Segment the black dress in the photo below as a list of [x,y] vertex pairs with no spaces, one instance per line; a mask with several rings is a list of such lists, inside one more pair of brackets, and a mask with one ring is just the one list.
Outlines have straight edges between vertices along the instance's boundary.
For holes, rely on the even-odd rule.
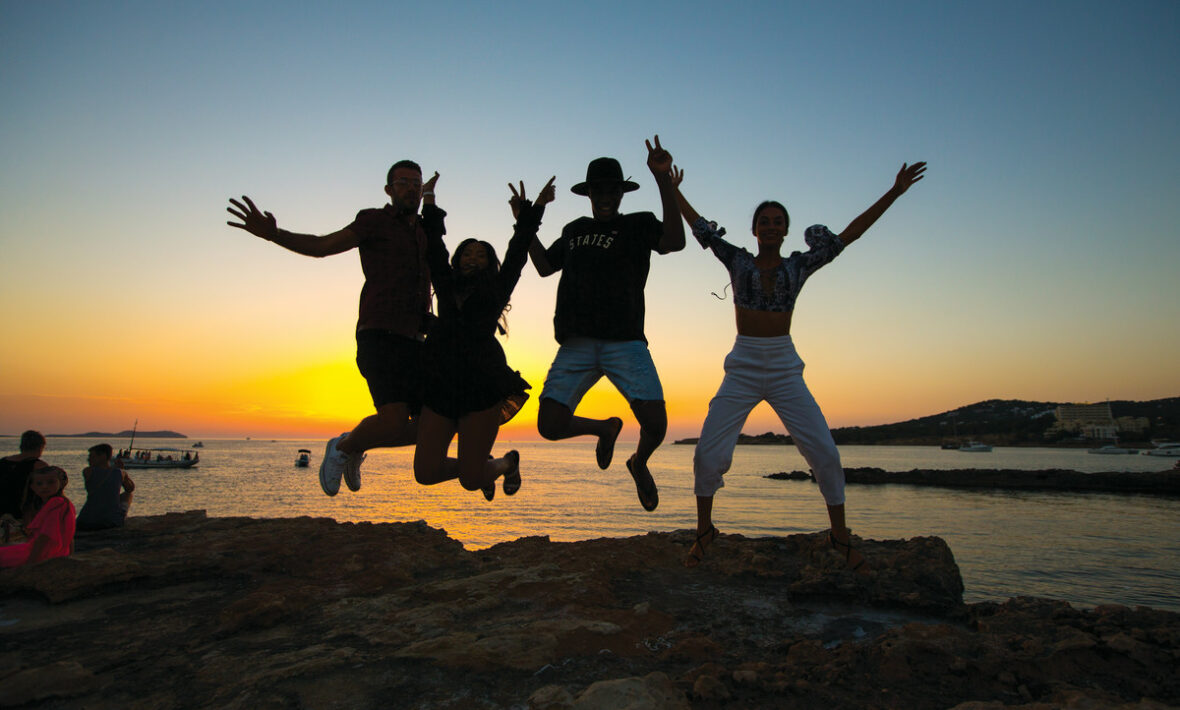
[[438,302],[438,318],[432,325],[426,341],[423,361],[424,385],[423,402],[439,415],[455,420],[467,414],[501,406],[501,424],[512,418],[528,398],[529,383],[508,366],[504,352],[496,337],[498,322],[527,261],[529,245],[536,236],[543,210],[526,202],[522,207],[500,269],[495,273],[486,270],[467,278],[451,269],[449,253],[443,241],[445,212],[431,204],[423,207],[423,226],[427,234],[427,257]]

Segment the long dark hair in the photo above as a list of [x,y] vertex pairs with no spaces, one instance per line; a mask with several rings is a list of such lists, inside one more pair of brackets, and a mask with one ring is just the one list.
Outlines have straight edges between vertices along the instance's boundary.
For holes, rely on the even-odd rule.
[[[488,242],[474,238],[466,238],[458,244],[451,258],[451,269],[460,292],[470,287],[470,282],[474,277],[468,278],[463,275],[460,266],[460,259],[465,249],[472,244],[481,244],[485,250],[488,258],[488,267],[476,276],[483,274],[490,276],[496,275],[500,269],[501,263],[494,247]],[[511,309],[511,305],[506,301],[498,322],[497,327],[501,335],[507,335],[506,313]]]

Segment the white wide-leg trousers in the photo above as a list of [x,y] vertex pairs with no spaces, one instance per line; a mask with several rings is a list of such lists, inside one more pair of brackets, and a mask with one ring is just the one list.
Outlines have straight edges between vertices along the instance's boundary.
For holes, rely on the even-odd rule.
[[827,505],[843,505],[845,479],[838,452],[825,418],[803,380],[804,364],[797,354],[790,336],[763,338],[738,335],[734,346],[724,362],[725,377],[717,393],[711,401],[694,455],[695,496],[713,496],[723,485],[723,475],[729,470],[739,434],[751,410],[761,401],[769,402],[813,472]]

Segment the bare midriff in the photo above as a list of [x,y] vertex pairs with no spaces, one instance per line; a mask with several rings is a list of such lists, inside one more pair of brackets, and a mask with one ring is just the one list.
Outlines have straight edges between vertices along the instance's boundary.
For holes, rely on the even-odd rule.
[[748,309],[735,306],[735,311],[737,334],[750,337],[778,337],[790,334],[792,312],[777,312]]

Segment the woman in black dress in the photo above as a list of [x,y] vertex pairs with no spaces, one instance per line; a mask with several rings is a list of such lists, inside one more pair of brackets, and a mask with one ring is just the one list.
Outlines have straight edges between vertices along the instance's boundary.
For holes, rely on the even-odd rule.
[[[501,321],[527,258],[528,249],[537,232],[545,205],[554,199],[553,178],[544,186],[534,205],[525,199],[523,183],[510,200],[517,222],[501,265],[491,244],[473,238],[462,241],[451,259],[443,242],[445,212],[433,204],[437,173],[423,188],[423,224],[428,240],[427,257],[438,302],[438,318],[429,331],[424,354],[423,408],[419,417],[414,467],[417,481],[430,484],[457,478],[467,490],[482,490],[489,502],[495,495],[495,480],[503,475],[504,494],[511,495],[520,489],[519,454],[514,450],[497,459],[490,456],[500,425],[511,419],[527,399],[530,385],[509,366],[495,334],[507,333]],[[458,435],[458,458],[447,457],[450,442]]]

